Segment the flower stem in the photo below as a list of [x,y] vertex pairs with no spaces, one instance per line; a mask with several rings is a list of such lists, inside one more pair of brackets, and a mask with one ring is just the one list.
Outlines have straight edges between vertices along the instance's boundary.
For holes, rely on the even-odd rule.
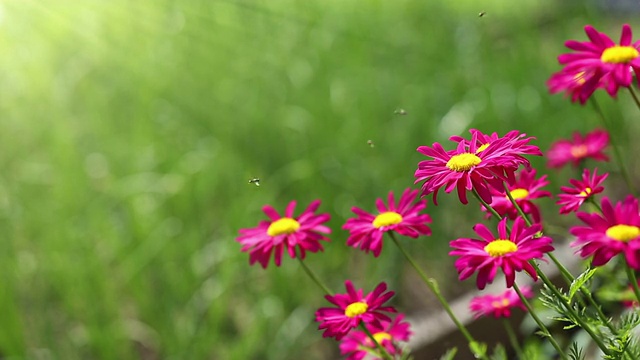
[[587,332],[602,351],[605,355],[610,355],[610,351],[602,341],[602,340],[593,330],[588,324],[584,322],[582,317],[576,313],[575,309],[570,305],[565,295],[561,293],[558,289],[550,280],[540,269],[538,265],[532,260],[530,262],[542,280],[552,292],[556,298],[560,301],[568,313],[570,314],[571,318],[575,320],[579,326]]
[[[449,316],[467,340],[470,346],[473,343],[478,343],[472,336],[463,324],[456,317],[447,301],[440,292],[436,279],[429,278],[419,265],[413,259],[396,238],[394,232],[387,232],[400,251],[411,265],[417,272],[423,281],[437,298]],[[480,354],[474,354],[474,355],[483,359],[488,360],[487,354],[482,353]]]
[[640,109],[640,101],[637,95],[634,90],[632,85],[631,84],[628,88],[633,99],[639,109]]
[[333,296],[333,294],[329,289],[319,278],[304,262],[303,260],[298,257],[298,259],[302,267],[308,276],[323,290],[326,295]]
[[377,348],[380,352],[380,354],[384,359],[389,360],[393,360],[393,358],[382,345],[378,342],[370,331],[370,330],[366,328],[365,324],[361,321],[360,326],[366,334],[373,342],[376,346]]
[[627,261],[625,261],[625,269],[627,273],[628,278],[631,283],[632,288],[637,300],[640,302],[640,291],[634,269],[632,269],[629,265]]
[[472,191],[473,194],[484,207],[494,216],[499,220],[502,220],[502,216],[493,209],[490,204],[483,200],[478,193],[475,188]]
[[[632,195],[637,196],[636,193],[635,188],[624,163],[619,149],[615,142],[612,138],[612,146],[617,165],[619,166],[622,175]],[[598,114],[605,128],[608,132],[610,137],[613,137],[612,126],[606,118],[595,97],[591,97],[591,103]]]
[[555,339],[550,333],[544,324],[537,315],[527,299],[521,292],[519,288],[515,282],[513,285],[514,290],[516,291],[522,302],[525,306],[528,312],[532,317],[542,332],[550,342],[557,352],[561,359],[568,360],[567,356]]
[[506,318],[502,318],[503,326],[504,326],[509,339],[511,345],[515,351],[518,359],[525,359],[522,349],[519,344],[515,331],[509,320]]

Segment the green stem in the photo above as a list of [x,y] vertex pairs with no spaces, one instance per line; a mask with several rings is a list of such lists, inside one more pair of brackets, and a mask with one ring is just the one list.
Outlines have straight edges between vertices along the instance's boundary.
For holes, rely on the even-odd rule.
[[490,204],[483,200],[477,192],[475,188],[472,188],[472,193],[483,206],[494,216],[499,220],[502,220],[502,216],[493,209]]
[[[425,283],[441,304],[451,319],[467,340],[469,344],[474,343],[478,343],[472,336],[463,324],[457,319],[450,306],[439,290],[436,280],[432,278],[429,278],[419,265],[413,259],[396,238],[394,232],[387,232],[400,251],[411,265],[416,271],[423,281]],[[489,360],[486,354],[482,353],[483,354],[473,354],[485,360]]]
[[627,261],[625,261],[625,269],[627,273],[628,278],[631,283],[633,291],[635,295],[639,303],[640,301],[640,291],[634,269],[632,269],[629,265]]
[[519,359],[525,359],[522,349],[519,344],[516,333],[512,326],[510,322],[507,318],[502,318],[503,326],[504,326],[509,339],[511,345],[514,349],[517,355],[518,360]]
[[568,302],[566,298],[541,270],[537,264],[533,260],[529,262],[535,269],[537,273],[542,280],[553,293],[556,298],[562,303],[568,313],[570,313],[572,318],[577,322],[579,326],[587,332],[602,351],[607,355],[611,355],[609,350],[599,337],[588,324],[583,321],[581,316],[575,312],[575,310]]
[[373,342],[376,346],[380,353],[380,354],[384,359],[393,360],[393,358],[387,351],[375,338],[371,332],[366,328],[365,324],[361,321],[360,326],[366,334]]
[[612,127],[607,120],[595,97],[591,97],[591,103],[598,114],[605,128],[608,132],[610,137],[612,138],[611,142],[614,153],[614,156],[619,167],[622,175],[632,195],[637,196],[636,193],[635,188],[624,163],[618,146],[616,146],[617,142],[613,140],[613,136]]
[[507,196],[512,204],[516,209],[518,213],[525,221],[527,225],[528,226],[532,226],[532,222],[524,212],[516,201],[513,197],[509,188],[506,182],[502,182]]
[[519,288],[515,282],[512,286],[525,306],[528,312],[532,317],[542,332],[551,343],[558,353],[562,360],[568,360],[568,357],[560,346],[540,319],[525,296],[521,292]]
[[309,277],[323,290],[326,295],[333,296],[333,294],[329,289],[309,267],[305,264],[303,260],[298,257],[298,259],[302,267]]
[[633,84],[631,84],[628,89],[629,89],[631,95],[638,108],[640,109],[640,101],[638,97],[633,88]]

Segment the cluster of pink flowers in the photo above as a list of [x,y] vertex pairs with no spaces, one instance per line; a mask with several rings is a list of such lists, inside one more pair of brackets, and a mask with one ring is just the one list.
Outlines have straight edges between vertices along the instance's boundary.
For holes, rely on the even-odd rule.
[[561,71],[553,75],[547,83],[551,92],[555,93],[563,91],[570,97],[573,102],[577,101],[584,104],[598,88],[605,89],[611,97],[616,97],[619,87],[629,88],[632,84],[633,74],[637,76],[640,70],[640,41],[633,41],[631,27],[627,24],[623,24],[619,44],[617,44],[607,35],[598,31],[591,26],[585,26],[585,31],[590,41],[583,41],[569,40],[564,45],[574,52],[559,55],[558,60],[564,67]]
[[[433,203],[437,206],[437,194],[442,188],[446,194],[455,191],[461,204],[467,204],[469,191],[477,198],[486,220],[498,217],[496,231],[481,222],[472,227],[477,236],[456,239],[450,242],[450,256],[457,257],[454,264],[461,281],[476,275],[476,286],[481,291],[501,273],[505,276],[506,289],[502,294],[477,296],[470,302],[470,309],[476,316],[510,317],[513,308],[525,309],[526,298],[534,296],[531,288],[523,287],[520,295],[513,289],[517,272],[526,272],[535,282],[538,278],[535,262],[554,250],[551,238],[544,235],[539,200],[553,197],[552,192],[543,189],[550,184],[546,175],[539,176],[526,156],[543,156],[541,150],[530,142],[535,139],[515,130],[501,136],[470,129],[470,138],[451,136],[452,149],[448,150],[438,142],[416,149],[428,159],[419,162],[414,174],[415,183],[421,183],[421,190],[405,189],[397,202],[393,192],[389,192],[386,201],[377,198],[374,214],[354,206],[351,210],[356,216],[347,220],[341,228],[349,232],[346,244],[377,257],[382,253],[385,233],[413,238],[431,235],[431,217],[425,213],[427,195],[432,195]],[[603,184],[609,175],[584,167],[586,161],[609,161],[604,151],[609,145],[609,133],[598,129],[584,135],[577,132],[571,138],[556,141],[545,155],[548,168],[561,168],[569,164],[575,168],[583,167],[580,179],[570,179],[570,186],[562,186],[558,195],[559,214],[574,214],[584,225],[571,227],[570,232],[577,238],[571,244],[583,258],[592,258],[592,266],[603,266],[619,254],[632,269],[640,270],[640,211],[638,199],[631,196],[615,204],[605,195],[598,204],[594,198],[605,191]],[[390,317],[398,311],[387,303],[394,295],[383,281],[366,295],[347,280],[345,293],[325,296],[332,306],[319,308],[314,316],[323,335],[340,341],[341,352],[349,359],[361,360],[382,348],[392,356],[403,353],[399,343],[408,340],[411,332],[403,314]],[[590,42],[567,41],[566,45],[573,53],[561,55],[558,61],[566,66],[548,82],[551,92],[566,91],[573,101],[585,102],[597,88],[603,88],[614,97],[620,87],[631,87],[632,73],[640,71],[640,42],[632,42],[630,26],[624,24],[619,45],[589,26],[585,28]],[[296,201],[290,202],[281,216],[271,205],[262,208],[269,220],[262,221],[254,228],[241,229],[237,240],[242,246],[241,251],[249,253],[249,264],[259,263],[265,269],[273,253],[275,265],[280,267],[284,251],[292,258],[305,259],[307,252],[315,253],[323,250],[322,241],[328,241],[330,214],[316,214],[321,202],[315,199],[298,217],[294,215]],[[601,211],[592,213],[581,211],[588,202]]]

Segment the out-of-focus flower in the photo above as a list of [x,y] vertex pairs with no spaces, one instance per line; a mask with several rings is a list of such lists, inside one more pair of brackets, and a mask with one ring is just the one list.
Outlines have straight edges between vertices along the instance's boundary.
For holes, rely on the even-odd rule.
[[[549,86],[552,91],[564,88],[572,95],[572,100],[579,99],[583,104],[597,87],[602,87],[614,98],[617,94],[619,87],[630,87],[633,80],[633,72],[637,75],[640,71],[640,41],[633,42],[631,27],[627,24],[623,24],[619,45],[605,34],[599,32],[591,26],[585,26],[585,31],[590,41],[583,42],[574,40],[565,41],[565,46],[574,52],[559,55],[558,61],[565,66],[560,73],[554,75],[549,81]],[[570,76],[574,76],[573,80],[569,79]]]
[[446,151],[440,143],[435,143],[431,146],[419,146],[417,151],[431,158],[420,162],[414,175],[417,183],[424,181],[422,185],[422,197],[433,193],[433,202],[437,205],[437,193],[443,186],[446,194],[456,189],[460,200],[463,204],[467,204],[467,191],[475,190],[482,199],[488,203],[491,201],[490,186],[498,190],[502,189],[502,182],[514,178],[514,173],[520,165],[530,166],[529,161],[521,155],[526,154],[539,155],[539,148],[527,144],[533,138],[526,138],[526,134],[511,132],[504,137],[482,134],[479,130],[471,129],[472,140],[466,140],[456,136],[452,137],[452,141],[458,142],[456,150]]
[[[536,180],[536,170],[523,168],[519,173],[517,179],[508,182],[508,187],[512,197],[525,214],[530,214],[533,218],[533,222],[537,223],[541,223],[541,216],[538,206],[530,200],[545,197],[552,197],[551,192],[540,189],[549,184],[546,174]],[[517,209],[513,204],[506,194],[504,190],[500,192],[491,188],[493,198],[490,204],[493,209],[502,217],[508,216],[512,220],[519,216]],[[483,205],[482,209],[487,212],[487,217],[492,216]]]
[[592,266],[601,266],[609,262],[611,258],[622,253],[631,268],[640,270],[640,216],[637,199],[629,195],[623,202],[618,202],[614,207],[608,197],[603,197],[601,202],[602,214],[578,212],[577,217],[588,226],[577,226],[570,229],[571,234],[578,238],[569,245],[573,247],[579,247],[579,253],[584,259],[593,255]]
[[572,212],[576,212],[579,208],[587,199],[591,198],[597,194],[601,193],[605,189],[601,185],[608,176],[608,172],[597,176],[597,168],[595,168],[592,175],[589,169],[584,169],[581,180],[572,179],[568,180],[573,187],[562,186],[560,190],[564,193],[558,195],[559,200],[556,203],[563,206],[559,209],[561,214],[566,214]]
[[326,295],[325,298],[337,307],[323,308],[318,309],[316,313],[316,321],[320,323],[319,328],[320,330],[324,329],[323,337],[333,337],[337,340],[341,340],[351,329],[357,326],[362,322],[376,326],[382,327],[380,321],[392,321],[389,317],[382,312],[388,312],[395,313],[396,311],[393,307],[382,305],[394,295],[393,291],[386,291],[387,287],[386,283],[382,282],[370,293],[363,297],[363,289],[356,290],[350,280],[346,280],[345,285],[347,292],[346,294]]
[[584,159],[591,158],[598,161],[608,161],[609,159],[603,152],[605,148],[609,145],[609,134],[603,130],[597,129],[583,136],[576,131],[573,135],[573,140],[562,139],[552,144],[550,149],[547,154],[548,161],[547,165],[552,168],[559,168],[568,163],[570,163],[577,168]]
[[421,200],[414,202],[418,194],[418,190],[405,189],[396,207],[394,195],[391,191],[388,196],[387,206],[382,199],[376,199],[376,205],[379,213],[374,215],[356,207],[351,210],[359,217],[348,219],[343,228],[351,232],[346,244],[350,246],[357,247],[366,252],[372,251],[375,257],[379,257],[383,244],[383,236],[385,232],[394,231],[402,235],[415,238],[421,235],[430,235],[431,231],[426,224],[431,222],[431,218],[426,214],[419,213],[426,208],[426,202]]
[[[409,323],[403,321],[404,316],[400,314],[392,321],[380,321],[380,326],[372,324],[365,325],[379,344],[383,346],[388,353],[393,356],[402,354],[402,350],[397,342],[403,341],[404,342],[408,341],[412,333],[409,328]],[[347,360],[379,359],[383,359],[382,356],[375,357],[379,350],[364,331],[353,330],[341,340],[340,346],[341,354],[347,356]]]
[[[283,252],[285,248],[292,258],[298,257],[304,259],[307,251],[314,252],[323,250],[320,240],[329,241],[322,233],[328,234],[332,231],[322,224],[330,220],[330,214],[314,214],[320,204],[320,200],[314,200],[300,216],[294,218],[295,201],[290,201],[282,217],[274,208],[268,205],[263,207],[264,213],[269,217],[271,221],[261,221],[257,227],[253,228],[239,229],[241,235],[235,239],[243,245],[241,251],[250,253],[250,265],[259,262],[265,269],[273,252],[276,266],[280,266]],[[296,248],[299,253],[296,255]]]
[[552,75],[550,79],[547,82],[547,86],[552,94],[565,91],[566,96],[570,97],[572,102],[578,101],[582,104],[584,104],[598,88],[603,87],[600,80],[601,78],[601,71],[598,67],[594,69],[588,68],[583,69],[563,70]]
[[[517,293],[513,288],[511,288],[498,295],[489,294],[475,297],[470,301],[469,307],[476,319],[485,316],[492,316],[495,318],[507,318],[511,316],[511,310],[514,308],[519,308],[526,311],[526,308]],[[533,292],[530,287],[524,286],[519,289],[526,298],[530,298],[533,297]]]
[[537,274],[534,267],[528,262],[533,259],[541,259],[548,252],[554,249],[551,245],[552,239],[545,236],[538,237],[542,225],[537,224],[527,227],[522,217],[517,217],[513,224],[510,235],[507,229],[507,218],[502,219],[498,226],[498,237],[494,236],[492,232],[483,224],[476,224],[473,229],[482,239],[466,238],[461,238],[450,242],[450,246],[455,249],[448,254],[459,257],[455,262],[455,266],[459,274],[459,280],[465,280],[477,272],[477,286],[480,290],[484,289],[487,283],[492,283],[496,275],[498,269],[502,269],[506,279],[506,287],[512,287],[515,280],[515,273],[524,270],[535,280],[537,280]]

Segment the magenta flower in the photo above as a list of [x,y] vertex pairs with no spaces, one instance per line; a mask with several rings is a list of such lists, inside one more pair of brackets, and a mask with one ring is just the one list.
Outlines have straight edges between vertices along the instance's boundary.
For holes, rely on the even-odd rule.
[[[551,193],[540,189],[549,184],[546,174],[536,180],[536,169],[529,170],[525,168],[520,171],[518,178],[508,182],[508,187],[513,198],[524,213],[532,215],[534,223],[541,223],[541,218],[540,211],[537,205],[530,200],[546,197],[551,197]],[[517,210],[506,194],[504,190],[500,192],[491,188],[493,198],[490,204],[493,209],[502,217],[506,216],[513,220],[520,215]],[[492,216],[483,205],[482,209],[487,212],[487,217]]]
[[323,250],[320,240],[329,241],[322,233],[331,233],[330,229],[322,224],[330,220],[330,214],[314,214],[320,204],[320,200],[314,200],[300,216],[294,218],[293,213],[296,205],[296,201],[291,201],[287,207],[284,216],[280,216],[274,208],[268,205],[263,207],[264,213],[269,217],[271,221],[261,221],[257,227],[253,228],[239,229],[241,235],[235,239],[243,245],[241,251],[250,253],[249,261],[251,265],[258,261],[265,269],[273,252],[276,266],[280,266],[283,252],[286,248],[291,258],[295,258],[297,248],[299,259],[305,259],[306,251],[315,252]]
[[[404,316],[400,314],[392,321],[381,321],[379,326],[371,324],[366,325],[367,328],[379,344],[383,346],[390,355],[394,356],[402,354],[402,350],[398,343],[401,341],[405,342],[409,340],[411,334],[409,323],[403,321]],[[347,356],[346,360],[352,360],[375,359],[375,357],[367,357],[378,353],[377,347],[364,331],[359,331],[353,330],[340,343],[341,354]]]
[[547,86],[552,94],[565,91],[566,96],[570,96],[572,102],[579,101],[582,105],[590,98],[597,88],[604,87],[600,80],[602,71],[599,67],[594,69],[588,68],[579,68],[571,70],[563,70],[552,75],[547,82]]
[[557,204],[562,206],[560,209],[560,214],[566,214],[572,212],[576,212],[583,203],[597,194],[603,192],[604,188],[601,184],[608,177],[608,173],[598,176],[596,168],[591,176],[589,169],[583,169],[582,180],[570,179],[569,182],[573,187],[562,186],[561,190],[564,194],[559,194]]
[[374,326],[382,327],[381,321],[392,321],[389,317],[382,312],[388,312],[395,313],[396,311],[392,306],[381,306],[394,295],[393,291],[384,292],[387,288],[386,283],[381,283],[370,293],[364,296],[361,288],[357,292],[350,281],[348,279],[345,283],[347,294],[337,294],[333,296],[327,295],[325,297],[328,301],[337,306],[337,308],[321,308],[316,311],[316,321],[320,322],[319,329],[325,329],[322,337],[333,337],[337,340],[341,340],[351,329],[357,326],[363,321],[366,325],[372,324]]
[[403,193],[397,206],[396,205],[393,192],[389,192],[388,199],[388,206],[384,204],[383,199],[377,199],[376,204],[379,214],[375,216],[354,206],[351,210],[359,217],[348,219],[343,228],[350,231],[350,235],[347,241],[347,245],[357,247],[366,252],[372,251],[375,257],[379,257],[383,244],[383,236],[385,232],[394,231],[402,235],[415,238],[421,235],[430,235],[431,231],[426,224],[431,222],[431,218],[426,214],[419,213],[426,208],[426,202],[420,201],[413,203],[418,194],[418,190],[413,191],[406,189]]
[[416,183],[423,181],[422,190],[422,197],[433,193],[433,201],[437,206],[437,192],[444,186],[446,194],[456,189],[460,200],[463,204],[467,204],[467,191],[475,190],[484,201],[491,202],[490,186],[498,190],[502,189],[502,182],[514,177],[514,173],[520,165],[530,166],[529,161],[521,154],[535,154],[537,148],[526,144],[533,138],[525,138],[526,135],[515,132],[511,132],[504,137],[500,138],[483,134],[479,130],[472,129],[472,139],[468,141],[456,136],[452,137],[452,141],[458,142],[457,149],[446,152],[440,143],[435,143],[431,146],[419,146],[417,151],[434,159],[420,162],[415,173]]
[[[603,87],[612,96],[616,96],[619,87],[629,87],[633,79],[633,71],[637,75],[640,70],[640,41],[632,42],[632,30],[628,24],[623,24],[619,45],[615,43],[605,34],[599,32],[591,26],[585,26],[585,31],[590,41],[584,42],[572,40],[567,41],[564,45],[575,52],[560,55],[557,60],[565,66],[561,72],[571,74],[579,74],[580,81],[584,81],[585,91],[593,93],[594,87]],[[582,103],[587,100],[579,97]]]
[[[474,313],[474,318],[479,318],[485,316],[492,316],[495,318],[509,318],[511,315],[511,309],[515,308],[519,308],[526,311],[526,308],[517,293],[513,288],[511,288],[498,295],[489,294],[472,298],[469,305],[470,310]],[[526,298],[530,298],[533,297],[533,292],[529,286],[524,286],[519,289]]]
[[577,131],[573,135],[573,141],[564,139],[558,141],[552,144],[550,149],[547,154],[548,160],[547,165],[552,168],[559,168],[570,162],[573,166],[578,167],[583,160],[589,158],[599,161],[607,161],[610,159],[602,152],[609,145],[609,134],[603,130],[598,129],[586,134],[584,138]]
[[601,266],[605,264],[616,255],[623,253],[630,267],[640,271],[640,218],[638,204],[638,200],[632,196],[628,196],[623,202],[617,202],[614,208],[607,196],[601,200],[602,214],[578,212],[577,217],[588,226],[577,226],[570,229],[571,234],[578,238],[569,245],[573,247],[580,247],[579,253],[584,259],[593,255],[592,266]]
[[542,225],[537,224],[527,227],[522,217],[517,217],[513,224],[510,235],[507,229],[507,218],[502,219],[498,225],[498,237],[494,236],[492,232],[483,224],[476,224],[473,229],[482,239],[466,238],[461,238],[450,242],[450,246],[455,249],[448,254],[461,257],[455,261],[455,266],[459,274],[459,280],[465,280],[477,271],[477,287],[481,290],[485,288],[486,284],[492,283],[500,267],[505,275],[507,287],[512,287],[515,280],[515,273],[524,270],[535,280],[537,280],[537,273],[529,261],[533,259],[541,259],[544,254],[554,249],[551,245],[552,239],[546,236],[537,237]]

